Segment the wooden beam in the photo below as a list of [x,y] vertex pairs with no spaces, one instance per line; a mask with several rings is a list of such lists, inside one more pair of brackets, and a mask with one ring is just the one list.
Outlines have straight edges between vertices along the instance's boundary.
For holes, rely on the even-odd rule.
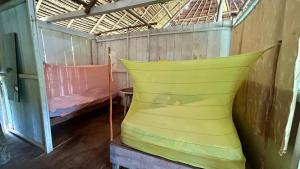
[[[68,22],[67,28],[70,28],[73,23],[74,23],[75,19],[71,19],[73,20],[70,20],[69,24]],[[83,8],[83,5],[80,5],[78,9],[79,10]]]
[[207,11],[205,22],[207,22],[207,21],[209,17],[209,16],[212,6],[213,1],[210,1],[210,6],[209,4],[208,13]]
[[[204,1],[202,0],[200,2],[200,3],[197,8],[193,15],[194,16],[189,18],[191,18],[189,21],[189,25],[191,23],[192,19],[192,18],[196,16],[197,13],[198,15],[198,12],[202,6],[202,5]],[[196,24],[198,23],[199,19],[197,19]],[[200,17],[201,17],[201,16],[200,15]]]
[[110,13],[138,7],[151,5],[154,4],[161,2],[166,2],[171,0],[159,0],[161,1],[155,0],[121,0],[114,3],[111,3],[99,6],[92,8],[89,15],[86,15],[86,14],[84,10],[79,10],[67,13],[42,18],[41,20],[51,22],[55,22],[72,19],[86,17],[88,16],[101,15]]
[[[126,12],[127,12],[134,17],[139,20],[144,24],[148,24],[148,22],[146,21],[134,12],[129,9],[127,9]],[[149,26],[151,26],[150,24]]]
[[[144,12],[141,17],[144,17],[147,13],[149,9],[151,6],[147,6]],[[135,21],[134,25],[137,24],[138,21]]]
[[224,0],[218,0],[218,4],[219,2],[218,6],[217,17],[217,21],[222,21],[223,17],[222,18],[223,14],[223,8]]
[[[205,0],[205,2],[203,8],[202,8],[200,13],[199,16],[201,17],[205,8],[208,1],[209,0]],[[198,24],[199,20],[199,18],[197,21]]]
[[[206,17],[206,15],[202,15],[204,16],[200,16],[188,18],[177,18],[173,20],[175,21],[190,21],[192,19],[202,19]],[[228,14],[235,13],[238,11],[233,11],[229,12],[223,12],[223,14]],[[216,14],[210,14],[207,16],[212,17],[216,16],[214,15]]]
[[147,168],[166,169],[170,169],[168,168],[175,169],[195,169],[195,167],[190,166],[186,164],[181,163],[172,161],[164,158],[153,155],[140,151],[134,149],[121,143],[121,142],[120,138],[115,138],[110,144],[110,161],[111,161],[114,168],[112,169],[119,169],[118,167],[120,166],[128,168]]
[[50,23],[45,22],[37,20],[38,27],[41,29],[46,29],[60,32],[73,35],[76,36],[83,37],[89,39],[93,39],[94,37],[93,35],[83,32],[72,29],[67,28],[57,25]]
[[125,15],[124,13],[120,19],[119,17],[119,20],[113,25],[112,29],[115,29],[118,24],[123,21],[123,20],[127,15],[127,13],[125,13]]
[[43,0],[38,0],[36,7],[36,14],[39,10]]
[[168,16],[170,18],[172,18],[172,15],[165,5],[166,4],[162,4],[159,6],[161,6]]
[[253,0],[253,1],[249,7],[243,12],[243,8],[245,7],[243,4],[243,6],[240,10],[237,16],[233,21],[235,23],[232,25],[236,26],[242,22],[250,13],[256,6],[260,1],[258,0]]
[[193,8],[190,8],[188,12],[184,17],[185,18],[187,18],[194,9],[196,6],[197,3],[198,5],[199,0],[196,1],[196,3],[195,1],[192,7]]
[[166,22],[163,26],[163,28],[166,28],[174,19],[175,18],[179,15],[180,15],[180,14],[185,7],[188,6],[191,1],[192,0],[187,0],[189,1],[186,1],[186,3],[179,7],[181,8],[171,17],[173,18],[168,19],[170,20]]
[[106,14],[103,14],[97,22],[89,33],[92,34],[99,25],[103,20],[106,16]]
[[103,32],[100,32],[94,35],[98,36],[102,34],[113,32],[114,32],[127,29],[131,29],[135,28],[148,26],[151,25],[157,25],[156,21],[155,23],[144,24],[132,26],[125,27],[116,29]]

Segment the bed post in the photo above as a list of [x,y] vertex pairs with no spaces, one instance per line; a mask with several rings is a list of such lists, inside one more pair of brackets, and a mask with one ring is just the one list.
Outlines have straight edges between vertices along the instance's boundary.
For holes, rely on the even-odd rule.
[[108,47],[108,68],[109,80],[109,84],[108,82],[109,86],[109,117],[110,133],[110,141],[114,140],[113,139],[113,126],[112,122],[113,124],[112,119],[112,100],[111,85],[111,81],[112,77],[110,76],[112,76],[111,71],[111,49],[112,48]]

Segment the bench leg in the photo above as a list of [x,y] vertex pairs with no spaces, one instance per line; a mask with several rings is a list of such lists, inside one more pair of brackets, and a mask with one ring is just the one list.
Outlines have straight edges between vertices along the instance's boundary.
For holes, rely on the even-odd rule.
[[112,169],[120,169],[120,166],[118,164],[114,164],[113,162],[112,167]]

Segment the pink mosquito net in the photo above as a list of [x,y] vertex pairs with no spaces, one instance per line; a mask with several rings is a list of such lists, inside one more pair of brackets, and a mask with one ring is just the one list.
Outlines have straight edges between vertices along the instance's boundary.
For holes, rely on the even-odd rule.
[[[45,73],[46,87],[50,117],[63,116],[73,112],[82,108],[93,102],[102,102],[108,99],[109,95],[108,82],[109,79],[108,74],[108,65],[95,65],[73,66],[54,65],[50,64],[45,64]],[[118,91],[113,82],[111,91],[113,95],[116,95]]]

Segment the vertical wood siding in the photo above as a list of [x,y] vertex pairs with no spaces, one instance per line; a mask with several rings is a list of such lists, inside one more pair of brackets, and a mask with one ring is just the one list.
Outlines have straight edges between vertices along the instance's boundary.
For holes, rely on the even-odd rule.
[[52,30],[49,30],[44,28],[40,28],[42,38],[43,54],[43,59],[45,63],[53,64],[74,65],[84,65],[91,64],[93,63],[92,58],[92,41],[89,39],[70,34],[65,33]]
[[140,32],[127,34],[99,37],[97,40],[98,48],[98,55],[94,59],[99,64],[107,63],[107,48],[111,46],[112,52],[112,61],[114,64],[113,68],[115,82],[119,88],[123,88],[131,86],[130,80],[127,80],[127,73],[120,63],[119,59],[125,59],[145,61],[172,60],[187,60],[205,58],[223,56],[228,56],[230,47],[231,23],[227,21],[222,23],[215,23],[187,26],[180,26],[174,27],[164,30],[152,30],[144,32]]

